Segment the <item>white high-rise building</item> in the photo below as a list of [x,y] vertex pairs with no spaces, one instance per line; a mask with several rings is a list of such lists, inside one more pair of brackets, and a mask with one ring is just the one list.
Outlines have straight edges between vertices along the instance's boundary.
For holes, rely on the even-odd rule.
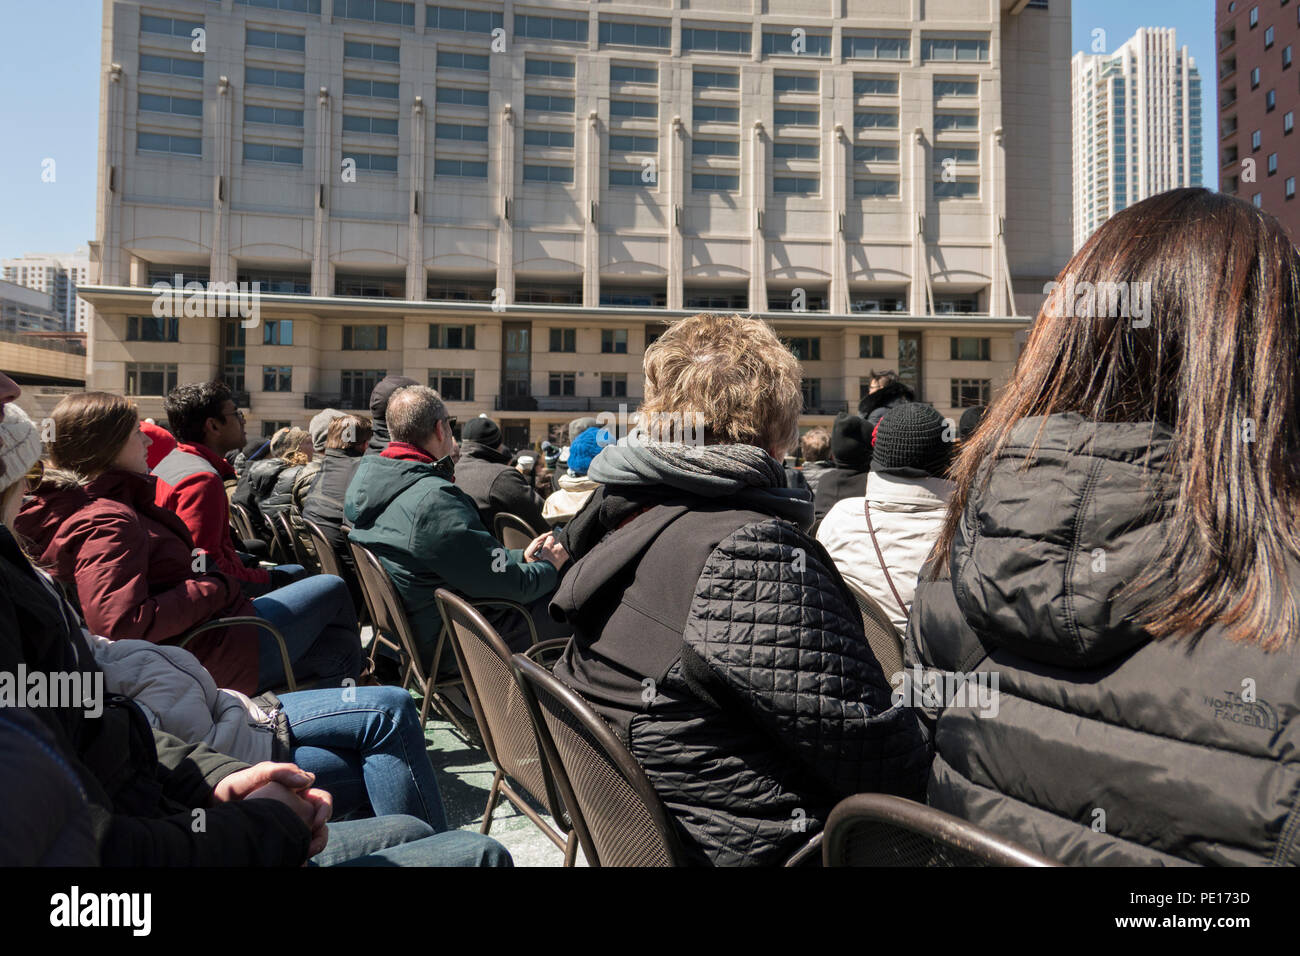
[[1160,192],[1202,183],[1201,80],[1193,58],[1176,41],[1175,30],[1168,28],[1142,28],[1113,54],[1075,54],[1072,61],[1074,244],[1076,251],[1103,222],[1126,207]]
[[63,317],[66,331],[88,332],[91,313],[91,305],[77,298],[77,287],[88,285],[90,265],[88,247],[82,246],[72,253],[60,254],[27,253],[22,257],[0,260],[0,277],[5,281],[48,294],[52,297],[55,311]]
[[[952,415],[987,401],[1014,368],[1017,340],[1070,251],[1069,0],[658,0],[654,1],[514,0],[105,0],[97,236],[92,246],[91,385],[132,395],[145,415],[161,415],[162,395],[177,383],[221,377],[233,388],[253,430],[306,421],[321,406],[365,410],[371,388],[390,372],[433,384],[462,421],[485,411],[498,417],[512,447],[557,435],[576,414],[635,405],[643,394],[642,350],[670,321],[703,309],[760,314],[803,362],[806,424],[830,424],[838,411],[857,408],[875,370],[894,369],[919,397]],[[154,284],[259,282],[261,311],[255,321],[202,310],[159,319]]]

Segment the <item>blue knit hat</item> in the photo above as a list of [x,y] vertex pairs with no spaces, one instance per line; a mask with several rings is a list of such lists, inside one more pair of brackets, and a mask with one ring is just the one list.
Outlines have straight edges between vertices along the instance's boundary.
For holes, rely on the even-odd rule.
[[591,427],[579,434],[573,441],[570,447],[568,459],[569,472],[576,477],[586,475],[592,461],[611,440],[606,429]]

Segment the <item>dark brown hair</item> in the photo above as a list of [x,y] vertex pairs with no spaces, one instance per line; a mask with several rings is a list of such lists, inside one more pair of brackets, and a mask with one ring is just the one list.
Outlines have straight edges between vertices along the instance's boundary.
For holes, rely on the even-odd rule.
[[84,392],[65,396],[52,411],[54,438],[49,447],[50,458],[54,466],[72,471],[89,478],[97,475],[110,468],[127,441],[138,427],[138,411],[134,404],[123,397],[104,392]]
[[[1286,566],[1300,554],[1300,256],[1278,221],[1245,202],[1203,189],[1178,189],[1140,202],[1105,222],[1066,266],[1033,326],[1011,382],[997,396],[977,430],[962,446],[951,473],[956,486],[935,551],[948,556],[983,464],[1000,455],[1016,423],[1027,417],[1073,412],[1098,422],[1162,423],[1173,430],[1173,471],[1167,476],[1171,497],[1162,554],[1128,589],[1142,601],[1134,620],[1156,638],[1199,634],[1215,623],[1232,639],[1276,650],[1300,631],[1300,613]],[[1151,292],[1144,318],[1073,313],[1067,296],[1085,283],[1144,284]],[[1107,313],[1116,309],[1084,308],[1083,313]]]

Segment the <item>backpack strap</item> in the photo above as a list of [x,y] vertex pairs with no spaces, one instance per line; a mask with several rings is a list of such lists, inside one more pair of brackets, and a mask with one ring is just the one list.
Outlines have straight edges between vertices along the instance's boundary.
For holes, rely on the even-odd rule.
[[864,509],[868,531],[881,569],[887,583],[900,609],[905,620],[910,616],[909,612],[896,587],[889,572],[880,547],[877,538],[870,513],[870,504],[869,499],[864,499]]

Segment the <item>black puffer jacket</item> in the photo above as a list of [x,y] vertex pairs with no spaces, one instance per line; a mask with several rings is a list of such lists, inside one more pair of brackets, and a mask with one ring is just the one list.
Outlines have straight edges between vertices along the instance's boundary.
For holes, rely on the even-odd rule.
[[[21,663],[29,672],[81,674],[82,688],[98,687],[102,714],[80,706],[43,706],[29,711],[51,732],[58,759],[66,762],[82,786],[90,827],[103,866],[220,866],[299,865],[305,861],[311,833],[290,808],[271,799],[212,804],[213,788],[226,776],[247,766],[234,758],[151,729],[147,716],[127,697],[103,694],[103,676],[70,608],[24,558],[11,534],[0,526],[0,672],[15,673]],[[205,829],[195,830],[193,809],[205,808]],[[17,767],[0,767],[0,776],[16,774]],[[42,825],[38,819],[30,824],[34,832]],[[44,809],[56,813],[57,804]],[[6,813],[21,808],[5,806]]]
[[290,467],[288,462],[279,458],[259,459],[250,464],[238,481],[236,488],[231,497],[231,503],[241,505],[248,510],[254,532],[264,540],[270,540],[271,533],[267,518],[263,511],[263,503],[274,493],[280,474]]
[[804,532],[812,517],[806,494],[785,489],[783,469],[771,458],[766,488],[752,484],[737,491],[702,488],[688,477],[673,488],[673,473],[636,486],[615,465],[622,446],[607,448],[593,465],[593,476],[605,483],[565,530],[567,545],[579,560],[566,571],[551,608],[574,626],[575,637],[554,672],[584,695],[627,742],[680,827],[684,845],[697,862],[716,865],[779,865],[819,830],[835,801],[852,793],[877,790],[919,796],[929,761],[922,733],[911,710],[891,706],[889,685],[864,639],[854,599],[822,547]]
[[[1042,418],[1020,422],[1003,457],[991,464],[991,483],[972,495],[948,561],[949,579],[934,581],[923,571],[908,628],[906,662],[953,673],[985,672],[998,678],[996,708],[953,706],[930,710],[936,753],[928,790],[931,803],[1062,862],[1089,865],[1300,864],[1300,659],[1294,649],[1267,655],[1252,645],[1228,642],[1216,628],[1196,639],[1154,641],[1129,621],[1133,608],[1120,589],[1154,560],[1161,546],[1168,496],[1152,477],[1172,464],[1170,432],[1162,426],[1091,423],[1074,414],[1049,417],[1034,465],[1022,465]],[[1296,589],[1300,575],[1282,584]]]
[[[274,519],[280,513],[291,509],[293,502],[292,493],[293,487],[306,465],[302,464],[285,467],[279,471],[269,493],[261,499],[260,504],[264,517],[268,520]],[[256,464],[252,467],[257,468]]]

